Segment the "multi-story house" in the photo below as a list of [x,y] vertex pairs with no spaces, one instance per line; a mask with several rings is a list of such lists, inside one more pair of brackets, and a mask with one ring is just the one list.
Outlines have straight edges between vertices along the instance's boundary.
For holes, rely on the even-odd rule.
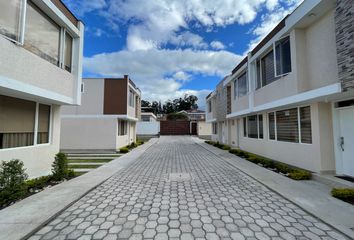
[[13,0],[9,1],[0,1],[0,160],[21,159],[30,177],[36,177],[50,173],[55,154],[59,152],[60,124],[60,108],[64,105],[80,104],[84,26],[68,9],[60,0]]
[[[353,0],[305,0],[302,4],[275,27],[234,69],[231,76],[223,80],[212,94],[206,98],[209,108],[208,121],[213,123],[213,139],[267,157],[319,173],[329,173],[354,177],[354,39],[354,33]],[[226,92],[227,99],[221,99],[227,111],[225,121],[217,114],[220,109],[218,97],[219,92]]]
[[101,78],[83,79],[82,92],[82,101],[81,106],[67,106],[62,108],[62,121],[61,142],[60,146],[63,151],[115,151],[120,148],[136,141],[136,122],[140,119],[141,111],[141,93],[139,89],[129,77],[125,74],[124,78]]

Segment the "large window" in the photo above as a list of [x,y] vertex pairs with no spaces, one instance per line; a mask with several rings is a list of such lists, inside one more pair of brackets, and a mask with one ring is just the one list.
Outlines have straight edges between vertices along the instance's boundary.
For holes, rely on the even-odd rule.
[[291,58],[290,41],[290,37],[288,36],[278,41],[275,45],[276,61],[276,74],[277,76],[285,74],[291,72]]
[[0,1],[0,34],[1,34],[15,41],[19,41],[20,29],[20,24],[21,8],[22,0],[11,0],[7,1]]
[[247,86],[247,74],[245,71],[245,73],[239,76],[234,82],[234,98],[239,97],[241,97],[247,94],[248,91]]
[[127,121],[123,120],[118,120],[118,135],[121,136],[127,135]]
[[61,31],[60,27],[52,21],[33,4],[29,1],[27,7],[26,19],[26,23],[25,38],[24,47],[35,54],[52,63],[59,66],[60,31]]
[[212,131],[214,135],[218,133],[218,124],[217,123],[213,123],[212,126]]
[[261,139],[263,138],[263,116],[261,115],[254,115],[246,117],[245,117],[243,121],[244,123],[244,135],[245,137]]
[[274,70],[274,54],[273,50],[271,51],[261,59],[261,64],[260,62],[261,70],[261,78],[262,86],[265,86],[275,81],[276,80]]
[[65,33],[65,42],[64,59],[64,67],[67,71],[71,72],[72,66],[72,46],[73,40],[71,36],[66,32]]
[[129,93],[129,106],[134,107],[135,106],[134,99],[134,93],[130,88]]
[[50,118],[50,113],[51,109],[50,106],[41,104],[39,104],[38,117],[38,127],[37,140],[37,144],[40,144],[49,143],[49,138]]
[[[29,146],[44,143],[49,143],[50,106],[38,104],[34,102],[0,95],[0,149],[4,149]],[[37,133],[35,130],[36,120],[37,118]],[[39,110],[36,110],[37,106]]]
[[269,138],[273,140],[298,143],[306,143],[311,144],[312,142],[311,118],[310,113],[310,107],[309,106],[305,107],[295,108],[274,112],[268,114],[269,124]]

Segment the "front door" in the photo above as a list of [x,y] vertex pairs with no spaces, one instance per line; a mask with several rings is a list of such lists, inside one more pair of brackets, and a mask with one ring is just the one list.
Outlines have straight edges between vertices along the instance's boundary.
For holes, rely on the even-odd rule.
[[354,177],[354,108],[352,107],[348,107],[350,108],[340,109],[340,122],[341,134],[339,142],[340,142],[340,147],[342,152],[343,166],[343,173],[346,175]]
[[192,122],[191,125],[191,135],[197,135],[198,134],[197,129],[197,123],[196,122]]

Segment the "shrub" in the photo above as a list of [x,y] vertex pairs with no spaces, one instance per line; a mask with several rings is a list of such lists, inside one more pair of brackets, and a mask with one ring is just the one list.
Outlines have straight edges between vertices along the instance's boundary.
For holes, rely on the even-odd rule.
[[187,114],[183,113],[171,113],[167,115],[167,119],[170,120],[188,120],[189,118]]
[[145,144],[144,143],[144,141],[142,140],[137,140],[137,142],[136,142],[138,146]]
[[58,181],[68,178],[68,171],[69,173],[68,166],[68,161],[67,156],[63,153],[58,153],[57,155],[56,153],[55,159],[52,165],[52,170],[53,180]]
[[222,148],[224,150],[225,150],[229,151],[231,148],[231,147],[227,145],[223,145]]
[[309,180],[313,177],[312,176],[311,172],[303,170],[297,169],[293,170],[288,174],[288,177],[294,180]]
[[27,180],[25,183],[28,189],[29,190],[42,189],[46,186],[47,186],[50,181],[52,180],[52,176],[43,176],[38,178]]
[[230,148],[229,153],[234,154],[236,154],[240,151],[237,149],[231,149]]
[[133,149],[137,147],[138,145],[134,142],[133,141],[130,145],[126,146],[128,149]]
[[337,188],[333,188],[331,192],[332,196],[336,198],[338,198],[344,200],[354,200],[354,189],[348,188],[343,188],[341,189]]
[[120,147],[120,153],[128,153],[129,151],[130,150],[126,147],[122,147],[121,149]]
[[282,163],[275,163],[275,167],[277,170],[278,171],[284,174],[286,174],[290,172],[291,172],[291,168],[286,164]]
[[25,173],[24,165],[22,161],[18,160],[12,160],[10,161],[2,161],[0,165],[0,208],[7,206],[13,202],[25,196],[27,192],[25,181],[29,176]]

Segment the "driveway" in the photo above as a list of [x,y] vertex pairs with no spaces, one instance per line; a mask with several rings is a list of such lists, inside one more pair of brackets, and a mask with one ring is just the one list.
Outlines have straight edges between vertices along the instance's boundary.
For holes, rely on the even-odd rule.
[[341,234],[276,193],[270,190],[263,185],[197,144],[189,137],[177,137],[161,137],[159,141],[145,152],[140,158],[89,193],[62,213],[56,218],[29,239],[36,239],[312,239],[346,239]]

